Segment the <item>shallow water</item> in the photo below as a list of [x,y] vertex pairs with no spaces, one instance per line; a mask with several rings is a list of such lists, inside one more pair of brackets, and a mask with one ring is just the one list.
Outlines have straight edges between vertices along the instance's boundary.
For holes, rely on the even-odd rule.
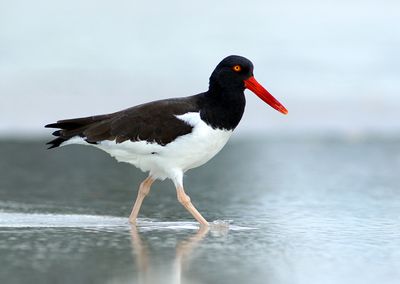
[[80,146],[71,146],[48,152],[40,142],[2,141],[0,147],[0,283],[400,283],[400,144],[398,139],[343,139],[286,137],[281,139],[241,140],[232,141],[219,155],[205,166],[189,172],[185,178],[186,188],[194,203],[209,221],[223,220],[209,230],[201,230],[178,203],[172,184],[168,181],[155,183],[149,196],[144,203],[137,228],[131,227],[126,218],[136,194],[136,187],[145,176],[129,165],[119,164],[98,150]]

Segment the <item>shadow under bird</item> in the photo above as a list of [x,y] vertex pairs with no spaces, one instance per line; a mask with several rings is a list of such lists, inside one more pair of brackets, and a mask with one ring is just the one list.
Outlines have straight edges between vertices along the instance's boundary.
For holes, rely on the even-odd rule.
[[141,205],[153,182],[157,180],[171,179],[175,185],[179,202],[186,208],[201,225],[209,225],[206,220],[193,205],[183,186],[183,174],[188,170],[203,165],[219,152],[227,142],[243,115],[245,106],[245,98],[244,91],[247,87],[265,102],[283,114],[288,114],[286,108],[280,103],[263,87],[256,80],[253,75],[253,64],[247,59],[241,56],[231,55],[222,60],[211,74],[208,91],[193,96],[161,100],[143,104],[110,114],[63,120],[44,126],[50,128],[59,128],[52,134],[58,138],[48,142],[49,149],[70,144],[80,144],[93,146],[108,153],[119,161],[131,164],[145,172],[149,172],[149,176],[140,184],[137,197],[129,218],[131,223],[135,224]]

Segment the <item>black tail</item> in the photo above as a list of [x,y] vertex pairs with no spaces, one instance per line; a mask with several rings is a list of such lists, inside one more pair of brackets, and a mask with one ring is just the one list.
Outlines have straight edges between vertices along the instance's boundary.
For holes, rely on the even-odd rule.
[[49,142],[45,145],[50,145],[48,149],[59,147],[62,143],[67,141],[71,138],[77,136],[84,137],[83,132],[89,127],[95,123],[101,121],[110,117],[110,115],[100,115],[96,116],[81,118],[63,120],[50,124],[44,126],[47,128],[56,128],[60,129],[55,131],[51,134],[57,137],[57,138]]
[[[61,130],[56,130],[58,131],[53,132],[53,135],[58,137],[59,138],[57,138],[46,143],[46,145],[51,145],[47,148],[50,149],[58,147],[64,142],[68,140],[68,138],[59,137],[61,134]],[[47,127],[48,127],[48,125],[44,126]]]

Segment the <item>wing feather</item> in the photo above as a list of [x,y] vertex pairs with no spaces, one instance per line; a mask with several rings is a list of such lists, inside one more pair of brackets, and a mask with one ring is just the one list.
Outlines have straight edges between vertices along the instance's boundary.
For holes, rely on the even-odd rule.
[[75,136],[83,136],[88,143],[95,144],[104,140],[116,140],[117,144],[128,140],[133,141],[142,141],[155,142],[161,145],[165,145],[169,143],[179,136],[187,134],[191,132],[193,127],[180,120],[175,116],[190,112],[198,112],[200,109],[198,95],[190,97],[157,101],[137,106],[118,112],[112,114],[73,119],[63,120],[45,126],[52,128],[60,128],[53,134],[59,138],[48,143],[51,148],[57,147],[63,142]]

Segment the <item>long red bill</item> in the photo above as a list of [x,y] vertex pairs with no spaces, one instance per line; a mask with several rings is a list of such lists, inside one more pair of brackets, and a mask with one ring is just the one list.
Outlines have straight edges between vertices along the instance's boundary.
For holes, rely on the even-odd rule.
[[244,80],[245,84],[245,87],[250,90],[254,93],[265,102],[278,111],[286,115],[289,111],[277,100],[260,84],[256,81],[256,80],[253,76],[248,79]]

